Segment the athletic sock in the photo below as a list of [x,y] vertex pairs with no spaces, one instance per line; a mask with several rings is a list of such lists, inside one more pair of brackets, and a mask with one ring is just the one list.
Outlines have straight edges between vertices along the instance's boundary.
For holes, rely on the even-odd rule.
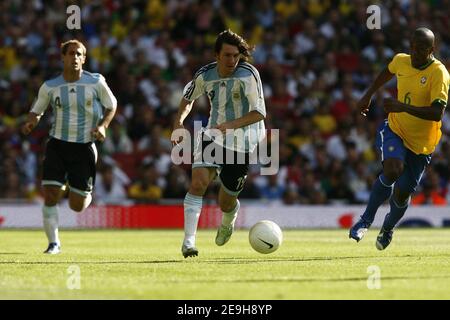
[[240,208],[240,203],[238,199],[235,207],[232,211],[228,212],[223,212],[222,219],[222,224],[223,226],[227,226],[234,225],[236,219]]
[[58,211],[57,206],[46,206],[44,205],[42,210],[43,214],[43,221],[44,229],[48,239],[49,243],[56,243],[60,246],[60,242],[58,232]]
[[374,220],[377,211],[380,206],[392,195],[394,182],[390,182],[382,173],[378,178],[373,185],[368,203],[365,211],[361,217],[362,219],[371,224]]
[[402,218],[406,211],[409,205],[409,202],[410,198],[402,204],[398,204],[395,200],[393,196],[390,201],[390,211],[386,216],[383,225],[383,230],[388,231],[392,230],[399,221]]
[[197,226],[202,207],[202,197],[193,195],[189,193],[187,193],[184,200],[184,229],[185,233],[184,244],[191,247],[195,247],[195,239],[197,228]]

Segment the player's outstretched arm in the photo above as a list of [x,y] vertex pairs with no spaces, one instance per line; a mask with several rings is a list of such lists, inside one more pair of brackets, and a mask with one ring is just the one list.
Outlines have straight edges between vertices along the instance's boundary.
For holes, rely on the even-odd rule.
[[373,95],[377,90],[387,82],[392,79],[393,75],[389,70],[387,66],[377,77],[367,91],[359,101],[358,100],[357,106],[359,109],[362,115],[366,116],[369,109],[370,102]]
[[29,112],[28,114],[28,118],[24,125],[22,126],[21,130],[24,135],[29,135],[34,128],[36,127],[41,117],[41,116],[33,112]]

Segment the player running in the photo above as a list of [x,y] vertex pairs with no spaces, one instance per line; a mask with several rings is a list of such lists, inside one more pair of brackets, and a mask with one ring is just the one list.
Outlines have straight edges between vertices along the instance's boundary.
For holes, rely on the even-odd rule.
[[[183,128],[183,123],[190,111],[195,100],[206,93],[211,106],[209,121],[206,129],[200,132],[194,152],[194,162],[192,166],[192,180],[184,201],[184,225],[185,235],[182,247],[183,257],[198,256],[198,251],[195,245],[197,225],[202,207],[202,198],[212,180],[218,175],[221,183],[218,199],[219,205],[223,213],[221,226],[219,227],[215,241],[217,245],[221,246],[228,242],[234,229],[234,225],[240,206],[237,197],[242,190],[246,179],[249,166],[249,156],[266,134],[263,120],[266,115],[265,105],[262,86],[259,74],[255,67],[247,62],[251,55],[251,49],[243,38],[227,29],[218,35],[215,45],[215,51],[216,61],[200,68],[194,76],[193,80],[186,85],[174,125],[174,130]],[[210,144],[214,144],[214,149],[223,148],[223,157],[215,153],[213,162],[205,156],[204,151],[211,148]],[[217,129],[228,134],[215,137],[213,142],[211,128]],[[231,152],[232,161],[227,161],[226,154]],[[173,140],[174,145],[180,141]],[[226,131],[232,129],[232,133]]]
[[[61,45],[63,65],[63,72],[60,76],[44,82],[40,88],[38,96],[31,109],[27,121],[22,128],[22,132],[27,135],[35,128],[49,104],[53,107],[54,119],[50,133],[50,138],[47,143],[43,165],[43,177],[42,182],[44,198],[43,213],[44,228],[49,242],[48,249],[43,253],[56,254],[60,252],[61,245],[58,233],[58,203],[64,193],[67,181],[69,189],[69,207],[76,212],[81,212],[88,207],[92,199],[92,191],[95,184],[97,152],[94,140],[104,141],[106,135],[105,131],[113,118],[117,107],[117,101],[107,84],[104,77],[97,73],[86,72],[82,68],[86,58],[86,48],[79,40],[70,40]],[[103,116],[102,106],[106,108]]]
[[432,154],[441,137],[441,121],[447,103],[449,86],[449,73],[443,64],[433,56],[434,44],[434,35],[432,31],[426,28],[417,28],[413,34],[411,41],[411,54],[397,54],[386,68],[379,75],[358,104],[363,115],[367,114],[372,94],[395,75],[397,79],[398,99],[385,99],[384,104],[384,110],[388,114],[388,118],[380,128],[377,138],[377,146],[380,150],[383,167],[383,171],[374,184],[367,207],[360,220],[350,229],[349,236],[357,241],[361,240],[373,222],[377,210],[382,203],[390,198],[390,211],[385,217],[383,225],[376,241],[376,248],[383,251],[391,242],[394,228],[407,210],[411,195],[416,189],[420,182],[423,173],[426,167],[430,162]]

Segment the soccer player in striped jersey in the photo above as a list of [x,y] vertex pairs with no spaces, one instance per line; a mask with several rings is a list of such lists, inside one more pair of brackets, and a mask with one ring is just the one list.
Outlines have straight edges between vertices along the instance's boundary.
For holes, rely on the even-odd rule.
[[382,227],[376,241],[376,249],[383,250],[390,244],[393,234],[393,230],[406,211],[410,201],[410,197],[419,184],[426,166],[430,163],[432,154],[441,137],[441,120],[447,104],[450,81],[449,73],[444,65],[433,56],[434,44],[434,35],[432,31],[426,28],[417,28],[414,33],[411,40],[411,55],[398,53],[389,64],[381,73],[358,104],[363,115],[367,114],[372,94],[395,75],[397,79],[398,98],[384,100],[384,109],[389,118],[381,125],[377,140],[377,145],[380,149],[383,166],[383,171],[373,186],[367,207],[361,218],[350,230],[349,236],[357,241],[361,240],[373,221],[377,210],[382,203],[390,198],[390,211],[386,216]]
[[[218,35],[214,48],[216,61],[200,68],[184,89],[177,116],[174,125],[174,130],[183,128],[183,122],[190,112],[195,100],[203,95],[207,95],[211,106],[209,120],[206,130],[201,130],[194,152],[194,162],[192,166],[192,177],[190,187],[184,201],[184,225],[185,235],[182,247],[183,257],[198,256],[198,251],[195,245],[197,225],[202,207],[202,198],[212,180],[218,175],[221,182],[218,198],[218,203],[223,213],[221,226],[219,227],[215,241],[217,245],[222,246],[229,240],[234,229],[234,225],[240,206],[237,197],[243,188],[249,167],[249,156],[264,137],[265,133],[264,119],[266,115],[265,105],[262,86],[259,74],[255,67],[247,62],[251,55],[251,48],[243,38],[227,29]],[[205,154],[210,144],[214,144],[214,150],[222,149],[222,155],[215,154],[214,161],[207,160]],[[216,129],[224,134],[212,138],[212,133],[211,129]],[[223,158],[227,153],[232,156],[233,160]],[[180,142],[173,140],[174,144]]]
[[[44,82],[39,90],[38,96],[29,112],[28,119],[22,128],[22,132],[27,135],[35,128],[49,104],[53,107],[54,120],[50,133],[50,138],[47,142],[43,167],[43,177],[42,181],[44,198],[43,213],[44,228],[50,245],[44,253],[55,254],[60,252],[60,242],[58,234],[58,213],[57,204],[64,193],[67,181],[69,189],[69,204],[71,209],[77,212],[82,212],[90,203],[92,199],[92,191],[95,184],[97,152],[94,140],[105,140],[106,130],[114,116],[118,102],[107,85],[104,77],[97,73],[89,73],[82,68],[86,58],[86,48],[79,40],[69,40],[61,45],[63,72],[60,76]],[[105,109],[104,115],[102,105]]]

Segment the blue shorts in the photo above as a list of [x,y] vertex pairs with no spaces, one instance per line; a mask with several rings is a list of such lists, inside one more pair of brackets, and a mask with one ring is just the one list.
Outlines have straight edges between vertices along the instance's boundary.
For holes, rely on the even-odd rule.
[[396,182],[396,186],[403,192],[411,193],[415,192],[425,170],[431,160],[431,155],[416,154],[404,146],[403,141],[400,137],[391,130],[386,119],[379,128],[376,140],[376,146],[381,153],[381,159],[383,163],[385,159],[392,158],[396,158],[402,160],[404,164],[404,171]]

